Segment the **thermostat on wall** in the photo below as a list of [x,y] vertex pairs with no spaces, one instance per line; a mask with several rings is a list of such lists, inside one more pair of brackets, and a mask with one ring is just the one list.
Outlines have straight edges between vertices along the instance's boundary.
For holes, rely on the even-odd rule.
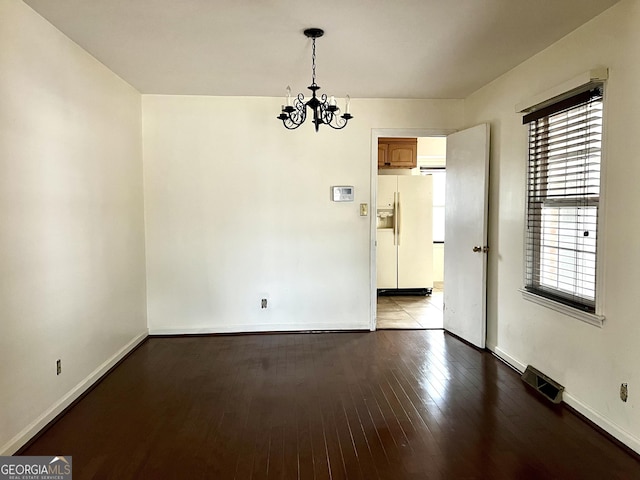
[[332,194],[332,201],[337,202],[350,202],[354,201],[354,186],[331,186]]

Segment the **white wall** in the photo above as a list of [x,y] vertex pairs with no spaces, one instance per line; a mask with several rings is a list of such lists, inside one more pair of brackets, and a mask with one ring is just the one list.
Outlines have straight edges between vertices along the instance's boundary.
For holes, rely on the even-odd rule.
[[433,281],[441,283],[444,281],[444,253],[445,243],[433,243],[433,261],[434,265],[433,276]]
[[[20,1],[0,0],[0,259],[0,455],[13,453],[146,332],[140,95]],[[62,359],[63,374],[56,376],[55,360]]]
[[[492,130],[491,190],[488,323],[488,344],[517,365],[532,364],[565,386],[567,401],[636,450],[640,452],[640,394],[640,296],[637,291],[640,280],[640,250],[636,242],[640,234],[640,191],[637,185],[640,174],[640,109],[638,48],[640,44],[640,1],[624,0],[544,51],[470,96],[465,102],[465,121],[469,125],[490,121]],[[605,222],[601,234],[604,268],[599,277],[603,283],[605,324],[601,329],[524,300],[518,290],[523,281],[523,228],[525,188],[526,130],[514,108],[517,103],[562,83],[585,71],[601,66],[609,67],[610,78],[606,87],[605,108],[605,147],[603,157],[605,173],[603,214]],[[629,402],[623,403],[618,396],[621,382],[629,383]]]
[[[352,106],[353,120],[342,132],[323,127],[316,134],[310,124],[288,132],[276,118],[283,100],[276,98],[144,96],[143,113],[149,326],[151,333],[337,329],[369,329],[370,316],[370,282],[369,261],[370,217],[359,217],[359,203],[370,203],[371,139],[372,128],[456,128],[462,123],[462,101],[434,101],[353,99]],[[355,203],[334,203],[329,200],[330,185],[354,185]],[[268,297],[269,307],[262,311],[259,299]]]

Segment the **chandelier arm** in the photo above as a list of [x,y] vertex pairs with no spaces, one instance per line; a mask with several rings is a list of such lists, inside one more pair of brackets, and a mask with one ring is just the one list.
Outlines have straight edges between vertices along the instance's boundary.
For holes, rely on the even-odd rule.
[[295,103],[296,108],[302,111],[305,111],[305,98],[303,94],[301,93],[299,93],[296,98]]
[[288,107],[287,114],[287,118],[283,119],[284,122],[286,120],[288,125],[294,125],[296,126],[288,127],[290,131],[298,127],[304,123],[305,118],[306,114],[302,100],[304,100],[304,96],[302,94],[298,94],[298,97],[293,101],[293,107]]
[[349,120],[354,117],[348,114],[346,114],[341,116],[335,115],[334,117],[335,121],[334,123],[330,123],[329,126],[334,129],[341,129],[345,128]]
[[284,119],[283,122],[284,127],[288,129],[289,130],[293,130],[297,128],[303,124],[301,123],[297,123],[293,122],[289,119]]
[[320,112],[320,116],[322,123],[329,124],[332,120],[333,116],[333,112],[328,108],[329,104],[327,100],[327,95],[323,93],[320,97],[320,103],[319,107]]
[[298,105],[300,122],[303,123],[306,119],[307,115],[307,111],[306,106],[304,102],[300,102]]
[[333,118],[334,116],[332,111],[323,108],[322,113],[322,115],[323,123],[328,124],[330,124],[333,120]]
[[328,125],[332,128],[338,130],[345,128],[347,124],[347,121],[344,121],[344,123],[335,123],[337,124],[332,123],[326,124]]

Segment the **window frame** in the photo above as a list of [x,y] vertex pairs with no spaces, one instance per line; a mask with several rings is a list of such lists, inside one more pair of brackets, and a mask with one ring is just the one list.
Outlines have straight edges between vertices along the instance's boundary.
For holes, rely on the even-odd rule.
[[[593,308],[590,312],[583,304],[574,304],[570,301],[559,296],[544,294],[545,287],[532,288],[528,278],[529,248],[528,225],[530,217],[530,197],[532,185],[530,183],[530,154],[531,142],[528,122],[523,121],[524,125],[527,130],[526,141],[525,198],[523,256],[523,287],[519,289],[524,299],[546,307],[596,326],[602,327],[604,321],[602,295],[604,284],[604,250],[603,229],[604,221],[605,171],[606,134],[606,91],[603,81],[586,85],[579,89],[565,94],[563,100],[596,88],[601,90],[601,148],[599,162],[599,190],[597,199],[590,199],[579,206],[597,206],[595,254],[595,271]],[[527,113],[536,110],[552,108],[557,102],[550,100],[531,108],[529,111],[519,110]],[[577,207],[579,203],[558,199],[548,200],[549,204],[554,204]],[[540,244],[544,233],[541,227],[536,241]],[[539,267],[535,267],[539,281],[542,273]],[[553,112],[543,115],[548,118]],[[567,109],[560,109],[557,113]],[[540,216],[540,225],[543,223]]]

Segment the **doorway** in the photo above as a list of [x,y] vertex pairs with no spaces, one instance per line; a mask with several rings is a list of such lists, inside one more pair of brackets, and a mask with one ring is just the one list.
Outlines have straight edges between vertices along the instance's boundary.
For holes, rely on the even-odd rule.
[[[410,169],[378,169],[377,160],[377,150],[373,156],[375,173],[372,177],[372,219],[376,224],[376,242],[372,261],[372,265],[376,272],[372,277],[375,282],[375,304],[373,308],[372,329],[443,329],[444,257],[444,190],[446,171],[446,139],[447,131],[403,130],[381,130],[373,133],[372,144],[377,147],[379,137],[387,137],[416,138],[418,143],[417,154],[417,167]],[[386,204],[386,186],[392,178],[386,178],[378,185],[378,175],[395,177],[406,182],[406,178],[399,178],[406,175],[429,177],[428,190],[429,202],[420,204],[424,218],[430,224],[428,240],[407,242],[408,228],[403,229],[404,242],[397,241],[408,249],[407,243],[412,243],[413,252],[408,257],[424,256],[428,248],[430,274],[424,285],[402,285],[399,278],[397,286],[410,288],[389,288],[388,272],[389,268],[386,256],[391,255],[390,247],[384,243],[388,232],[380,231],[380,219],[376,217],[386,213],[383,208]],[[411,262],[406,268],[415,268],[415,264],[425,265],[423,261]],[[405,215],[406,199],[403,203],[403,224]],[[397,254],[398,262],[402,255]],[[425,251],[416,252],[417,248]]]

